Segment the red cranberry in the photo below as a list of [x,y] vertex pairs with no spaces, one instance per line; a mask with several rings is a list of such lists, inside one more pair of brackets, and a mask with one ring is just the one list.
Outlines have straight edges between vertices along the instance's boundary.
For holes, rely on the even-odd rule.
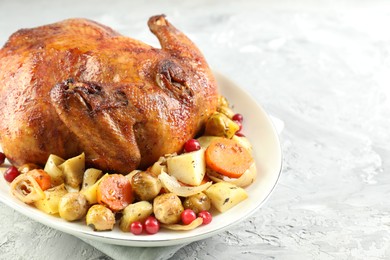
[[232,120],[237,121],[239,121],[241,124],[243,122],[243,118],[242,114],[236,113],[238,114],[235,114],[232,118]]
[[0,164],[1,166],[4,162],[6,158],[5,154],[1,152],[0,153]]
[[154,234],[158,232],[160,228],[160,225],[158,221],[155,217],[151,216],[149,216],[145,221],[144,226],[146,233],[150,234]]
[[184,225],[187,225],[191,223],[196,219],[196,215],[194,211],[191,209],[185,209],[181,214],[181,220]]
[[209,224],[212,220],[212,216],[210,212],[206,211],[202,211],[197,215],[203,219],[203,225],[205,225]]
[[6,181],[11,182],[20,174],[18,170],[15,166],[10,166],[4,173],[4,177]]
[[137,221],[133,222],[130,226],[130,231],[135,235],[140,235],[143,231],[143,226],[141,222],[140,221]]
[[235,135],[241,137],[245,137],[245,135],[241,132],[236,132]]
[[193,139],[191,139],[187,141],[184,145],[184,151],[187,152],[191,152],[196,151],[201,149],[201,147],[198,141],[199,140]]

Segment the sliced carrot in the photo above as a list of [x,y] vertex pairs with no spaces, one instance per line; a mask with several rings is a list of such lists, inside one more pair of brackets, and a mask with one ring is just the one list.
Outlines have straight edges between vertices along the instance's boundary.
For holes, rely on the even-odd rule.
[[37,182],[41,188],[42,190],[46,190],[50,188],[51,188],[51,176],[43,170],[41,169],[34,169],[29,171],[28,170],[27,174],[32,176]]
[[239,178],[250,166],[253,162],[253,158],[251,154],[241,145],[237,142],[233,140],[225,138],[219,138],[211,143],[206,150],[205,154],[206,164],[210,169],[215,171],[221,174],[231,178]]
[[125,176],[118,174],[111,174],[102,180],[97,189],[97,199],[98,203],[105,205],[115,212],[119,211],[123,209],[130,204],[131,204],[134,198],[131,185],[129,180]]

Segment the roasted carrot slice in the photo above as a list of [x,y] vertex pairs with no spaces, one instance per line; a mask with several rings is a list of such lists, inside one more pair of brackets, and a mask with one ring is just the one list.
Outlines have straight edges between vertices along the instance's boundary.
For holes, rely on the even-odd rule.
[[43,170],[41,169],[34,169],[27,172],[27,174],[33,177],[37,182],[41,188],[42,190],[46,190],[50,188],[51,188],[51,179],[50,175]]
[[253,162],[253,158],[251,154],[241,145],[237,142],[233,140],[225,138],[219,138],[211,143],[206,150],[205,155],[206,162],[206,166],[215,171],[221,174],[231,178],[239,178],[250,166]]
[[134,199],[130,182],[125,176],[118,174],[111,174],[102,180],[97,189],[97,199],[98,203],[105,205],[115,212],[119,211],[123,209],[127,206],[132,203],[133,199]]

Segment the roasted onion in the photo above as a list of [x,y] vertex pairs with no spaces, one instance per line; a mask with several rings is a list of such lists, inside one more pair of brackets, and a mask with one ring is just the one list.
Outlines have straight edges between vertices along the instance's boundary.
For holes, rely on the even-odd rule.
[[201,192],[205,190],[212,185],[211,181],[198,186],[183,186],[179,183],[175,177],[169,175],[165,172],[161,170],[161,174],[158,177],[160,180],[164,188],[173,193],[179,196],[183,197],[187,197]]
[[43,191],[35,179],[30,175],[25,174],[21,174],[12,181],[10,188],[11,193],[17,198],[23,202],[26,203],[32,203],[40,200],[45,198],[45,195]]
[[216,182],[220,182],[222,181],[234,184],[240,187],[245,187],[249,185],[254,182],[255,179],[257,174],[256,165],[254,162],[239,178],[230,178],[209,169],[207,169],[207,175],[212,181]]
[[167,229],[178,231],[186,231],[194,229],[203,224],[203,218],[199,217],[197,218],[189,224],[188,225],[176,224],[160,224],[161,226]]

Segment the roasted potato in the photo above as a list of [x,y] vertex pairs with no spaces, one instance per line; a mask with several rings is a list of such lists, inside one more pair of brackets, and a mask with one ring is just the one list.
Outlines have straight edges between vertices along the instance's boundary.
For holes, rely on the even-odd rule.
[[219,212],[224,212],[236,205],[247,198],[248,196],[245,190],[233,184],[225,182],[219,182],[210,186],[204,193],[210,198],[212,206],[214,206]]
[[182,203],[180,199],[176,194],[172,193],[166,193],[161,195],[160,195],[155,198],[153,204],[153,211],[156,218],[156,219],[162,223],[167,224],[175,224],[179,222],[181,218],[181,213],[182,213],[184,209]]
[[59,211],[59,204],[60,200],[64,195],[68,193],[64,185],[65,184],[62,184],[55,187],[48,189],[44,191],[45,194],[45,198],[34,203],[35,207],[49,214],[57,214]]
[[60,217],[68,221],[72,221],[81,219],[82,218],[86,215],[88,207],[88,203],[85,196],[83,194],[76,192],[70,192],[61,197],[58,208]]
[[86,224],[91,227],[96,231],[101,231],[112,230],[115,224],[115,214],[108,208],[102,205],[98,204],[91,207],[90,207],[87,213],[86,218]]
[[59,164],[58,168],[61,169],[64,175],[64,181],[67,189],[69,189],[72,191],[79,191],[81,185],[83,181],[83,177],[85,169],[85,154],[83,153],[78,156],[69,159],[64,162],[60,165]]
[[167,160],[167,166],[169,175],[174,176],[178,180],[184,183],[189,185],[196,186],[200,185],[204,177],[206,170],[205,156],[205,152],[204,148],[199,150],[170,157]]
[[141,201],[129,205],[123,210],[122,214],[123,214],[120,221],[120,229],[125,232],[129,232],[130,230],[130,226],[133,222],[138,221],[142,221],[144,220],[153,213],[153,207],[151,203],[146,201]]
[[102,171],[98,169],[90,168],[84,172],[83,179],[83,181],[81,190],[87,189],[89,187],[96,183],[96,182],[102,175]]
[[53,186],[57,186],[63,183],[64,183],[64,175],[62,171],[58,166],[62,164],[65,160],[60,157],[53,154],[51,154],[48,159],[45,165],[44,170],[46,172],[50,175]]
[[104,178],[108,177],[109,175],[110,174],[106,174],[103,176],[96,182],[92,185],[80,191],[80,193],[84,194],[90,206],[97,203],[97,192],[98,186]]
[[252,153],[252,146],[248,139],[246,137],[234,135],[231,139],[237,142],[245,148],[251,153]]

